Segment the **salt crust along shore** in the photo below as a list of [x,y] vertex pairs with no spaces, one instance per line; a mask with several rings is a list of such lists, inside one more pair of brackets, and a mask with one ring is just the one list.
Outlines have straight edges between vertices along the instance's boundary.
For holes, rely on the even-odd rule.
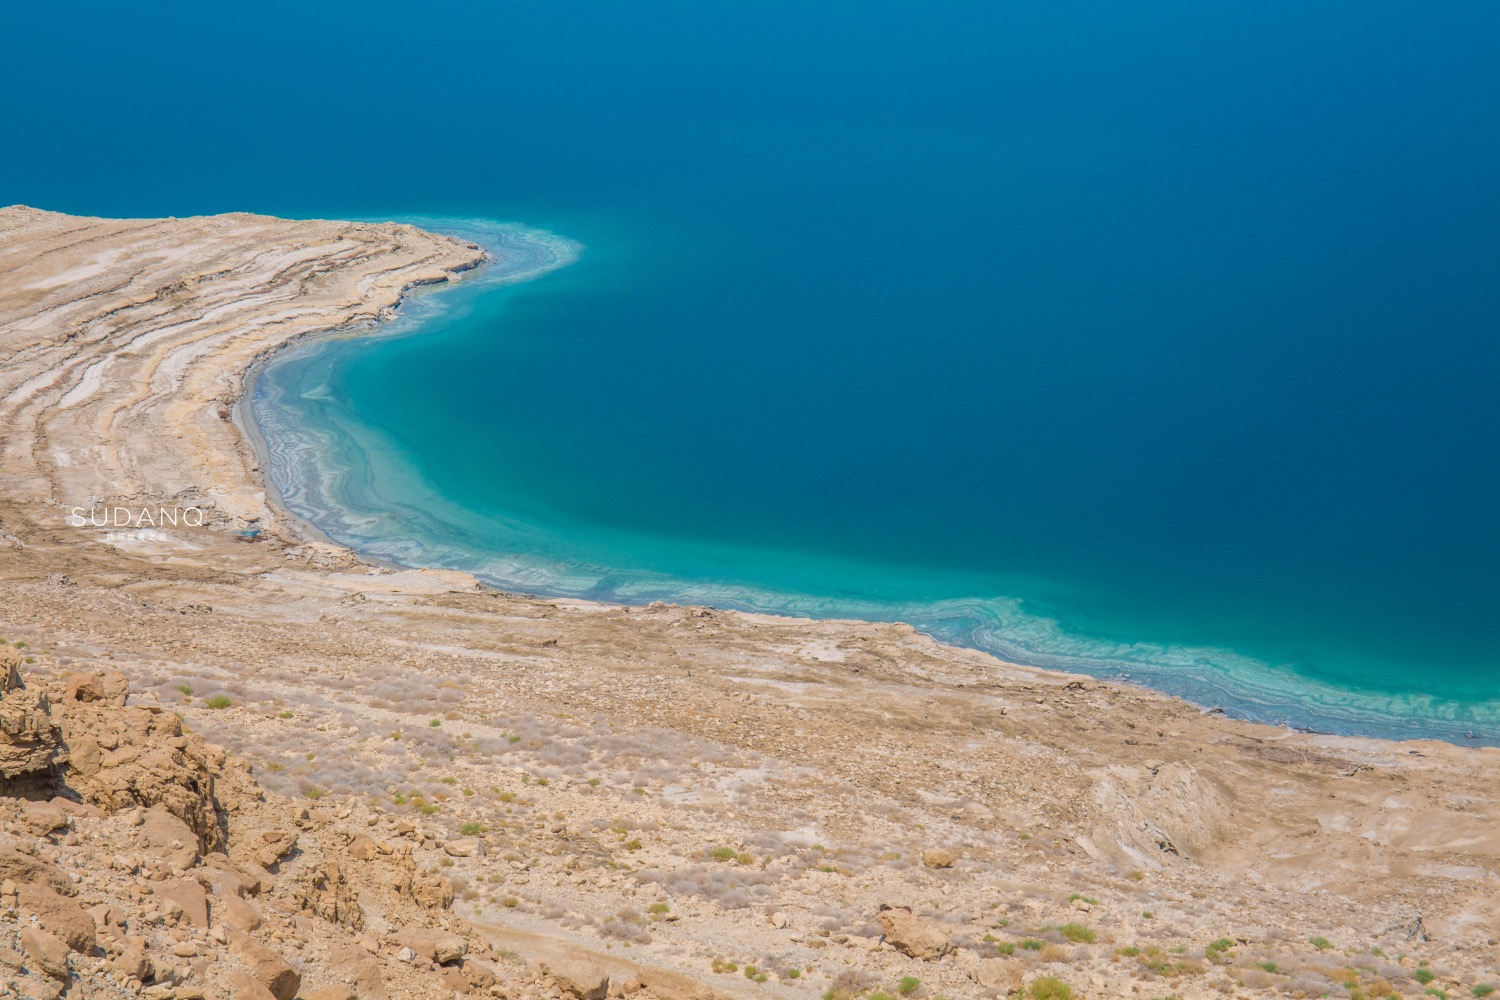
[[[662,605],[632,608],[494,594],[460,573],[389,570],[302,535],[268,497],[232,412],[254,360],[301,336],[378,322],[412,286],[445,282],[483,262],[477,247],[403,225],[281,220],[248,215],[162,220],[104,220],[0,208],[0,637],[28,643],[26,670],[43,680],[79,670],[123,672],[134,704],[159,704],[248,764],[265,790],[256,815],[284,815],[305,845],[269,870],[257,905],[308,990],[339,982],[340,948],[359,946],[388,996],[551,996],[569,988],[544,961],[565,954],[640,996],[863,996],[912,975],[924,996],[992,996],[1051,975],[1089,997],[1421,994],[1433,985],[1467,991],[1500,975],[1500,750],[1303,735],[1225,719],[1147,691],[1017,666],[929,641],[906,626],[781,618]],[[296,889],[358,833],[398,844],[416,869],[447,880],[455,898],[435,905],[384,892],[378,864],[344,866],[359,929],[323,913]],[[202,509],[206,524],[152,532],[69,526],[68,511],[91,504]],[[160,996],[225,995],[244,957],[183,926],[204,961]],[[417,927],[468,940],[464,958],[405,958],[399,936]],[[0,934],[18,943],[26,911],[0,904]],[[495,979],[463,972],[487,950]],[[74,955],[75,970],[111,957]]]

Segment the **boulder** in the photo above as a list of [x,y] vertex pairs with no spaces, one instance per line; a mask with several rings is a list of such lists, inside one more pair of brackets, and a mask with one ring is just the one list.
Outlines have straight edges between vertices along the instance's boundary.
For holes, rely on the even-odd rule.
[[212,901],[212,922],[217,926],[242,933],[250,933],[261,926],[263,919],[256,907],[240,896],[216,896]]
[[206,894],[202,885],[196,881],[185,879],[163,882],[156,890],[156,896],[177,904],[183,912],[183,919],[192,926],[206,929],[209,925],[208,908]]
[[246,968],[253,980],[278,1000],[292,1000],[297,995],[301,982],[301,974],[274,951],[245,934],[236,934],[230,938],[229,949]]
[[934,960],[953,951],[954,947],[943,925],[932,919],[916,915],[907,907],[883,907],[878,916],[883,929],[886,942],[899,951],[911,957],[928,961]]
[[64,680],[63,701],[95,702],[104,701],[104,692],[102,680],[99,676],[85,673],[74,673],[67,676]]
[[139,830],[141,845],[147,852],[166,861],[176,868],[192,868],[200,858],[198,837],[185,821],[163,807],[154,806],[145,811],[142,825]]
[[210,877],[216,893],[223,894],[215,880],[221,874],[238,882],[240,886],[240,894],[259,895],[263,887],[263,877],[252,867],[242,867],[236,864],[225,854],[215,851],[204,855],[201,861],[204,869],[213,872]]
[[373,939],[368,939],[368,948],[357,945],[344,945],[331,947],[329,957],[332,967],[337,969],[341,978],[348,982],[361,1000],[382,1000],[387,994],[381,971],[381,964],[371,953],[379,948]]
[[231,974],[227,980],[229,1000],[277,1000],[276,996],[261,982],[251,973],[244,971],[238,971]]
[[498,981],[498,977],[492,964],[482,960],[466,959],[462,965],[462,972],[471,987],[476,990],[487,990]]
[[926,867],[934,869],[942,869],[951,868],[957,860],[956,855],[951,851],[939,848],[924,850],[922,857],[922,862]]
[[297,833],[279,830],[262,830],[258,838],[252,840],[252,855],[257,863],[264,869],[269,870],[275,867],[294,850],[297,845],[298,837]]
[[50,803],[36,802],[26,802],[23,807],[22,820],[28,832],[35,837],[42,837],[68,829],[68,820],[62,809]]
[[543,972],[553,978],[559,991],[578,1000],[605,1000],[609,992],[610,978],[606,971],[584,958],[553,957],[540,963]]
[[393,938],[397,944],[411,949],[418,955],[441,966],[457,962],[468,953],[468,943],[463,937],[446,931],[416,928],[407,928],[396,933]]
[[108,964],[110,968],[121,973],[127,978],[132,978],[145,981],[154,977],[154,965],[141,948],[131,946],[126,948]]
[[66,875],[49,863],[18,850],[13,846],[6,844],[0,844],[0,881],[8,880],[18,885],[37,883],[49,885],[57,889],[71,891],[71,884]]
[[96,929],[93,917],[82,909],[77,901],[42,883],[18,886],[20,910],[36,917],[38,924],[62,941],[71,950],[86,954],[92,951],[96,943]]
[[483,857],[485,853],[484,842],[476,839],[461,839],[444,842],[443,851],[450,856],[461,858]]
[[66,982],[69,977],[68,961],[69,947],[61,938],[45,930],[32,927],[25,927],[19,932],[20,942],[25,953],[40,971],[59,982]]

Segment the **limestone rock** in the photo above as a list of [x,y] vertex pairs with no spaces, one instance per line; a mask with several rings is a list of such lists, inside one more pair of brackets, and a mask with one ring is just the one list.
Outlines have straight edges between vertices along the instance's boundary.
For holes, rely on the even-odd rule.
[[111,812],[136,807],[158,807],[183,821],[192,832],[195,849],[212,849],[224,841],[223,820],[215,795],[215,779],[224,766],[225,752],[196,735],[184,735],[177,717],[154,708],[124,706],[123,680],[112,675],[71,675],[64,689],[62,699],[52,706],[51,716],[59,725],[69,761],[63,781],[79,798]]
[[882,908],[878,916],[885,934],[885,940],[900,952],[915,958],[931,961],[951,952],[954,947],[942,925],[932,919],[916,915],[908,907]]
[[394,935],[394,940],[402,946],[411,948],[416,954],[440,965],[445,965],[457,962],[468,953],[468,942],[461,936],[446,931],[415,928],[407,928]]
[[26,954],[44,974],[60,982],[66,982],[69,976],[68,964],[69,946],[59,937],[45,930],[32,927],[25,927],[20,932],[20,942]]
[[262,987],[278,1000],[293,1000],[300,988],[301,975],[277,953],[245,934],[237,934],[230,938],[230,950],[244,964],[256,983]]
[[61,752],[61,740],[49,712],[49,703],[45,693],[26,689],[22,683],[17,668],[21,658],[10,650],[0,650],[0,678],[5,679],[5,693],[0,698],[0,788],[19,791],[31,779],[45,781],[50,778],[54,762]]
[[255,860],[262,868],[269,870],[275,867],[296,848],[298,837],[296,833],[283,830],[265,830],[260,833],[258,842],[254,842],[250,850]]
[[[211,852],[203,856],[201,863],[215,892],[222,895],[227,891],[237,895],[258,896],[263,889],[263,879],[253,866],[243,867],[236,864],[226,855],[220,852]],[[237,888],[223,889],[231,883],[236,884]]]
[[365,915],[341,866],[335,861],[327,861],[311,869],[295,896],[300,906],[322,918],[354,931],[363,930],[366,924]]
[[494,966],[484,960],[474,960],[466,959],[462,965],[462,972],[471,987],[477,990],[486,990],[498,981]]
[[559,991],[578,1000],[604,1000],[608,995],[610,982],[608,973],[585,959],[557,956],[541,963],[542,971],[554,979]]
[[444,842],[443,851],[450,856],[462,858],[483,857],[485,853],[483,842],[476,839],[461,839]]
[[26,802],[23,808],[22,819],[27,829],[33,836],[42,837],[68,828],[67,818],[63,811],[54,804],[38,802]]
[[183,919],[192,926],[206,929],[209,925],[207,899],[202,885],[195,881],[182,879],[164,882],[156,891],[158,897],[176,903],[183,912]]
[[158,806],[146,810],[140,832],[142,847],[155,856],[162,858],[177,868],[190,868],[199,860],[198,838],[189,825],[172,812]]
[[66,876],[52,865],[33,856],[22,852],[7,844],[0,844],[0,880],[8,880],[18,885],[33,883],[42,883],[67,892],[70,884]]
[[354,945],[339,946],[330,950],[330,961],[333,967],[338,969],[340,976],[352,986],[360,1000],[381,1000],[387,996],[380,963],[371,953],[378,947],[371,938],[369,949]]
[[263,919],[256,907],[240,896],[216,896],[212,902],[211,918],[214,925],[224,927],[230,930],[245,933],[252,932],[261,926]]
[[332,985],[305,991],[301,994],[302,1000],[356,1000],[357,996],[355,990],[347,986],[339,985]]
[[127,947],[109,964],[112,969],[121,973],[127,978],[133,978],[144,981],[154,977],[154,965],[141,948]]
[[279,1000],[276,994],[272,993],[263,983],[257,980],[253,974],[243,971],[238,971],[228,976],[229,992],[229,1000]]
[[20,910],[36,917],[41,927],[62,940],[69,949],[83,953],[91,952],[96,942],[96,930],[93,918],[81,908],[76,901],[43,884],[20,885],[18,890]]

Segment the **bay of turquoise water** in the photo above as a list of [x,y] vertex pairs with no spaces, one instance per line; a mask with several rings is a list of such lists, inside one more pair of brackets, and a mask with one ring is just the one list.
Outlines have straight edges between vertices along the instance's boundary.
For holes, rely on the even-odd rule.
[[284,355],[262,375],[252,402],[288,505],[335,537],[395,561],[467,568],[514,589],[632,601],[670,599],[802,614],[893,619],[1018,660],[1129,678],[1252,718],[1334,731],[1500,743],[1500,418],[1500,9],[1488,2],[1162,3],[513,2],[289,5],[29,8],[7,15],[18,44],[0,71],[10,101],[0,200],[84,214],[148,216],[243,210],[304,217],[418,218],[493,246],[498,263],[477,280],[411,301],[393,336],[331,341]]

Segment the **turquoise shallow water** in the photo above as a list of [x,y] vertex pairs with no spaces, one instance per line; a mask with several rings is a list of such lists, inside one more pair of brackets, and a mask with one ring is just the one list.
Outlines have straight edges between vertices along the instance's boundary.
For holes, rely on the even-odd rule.
[[1500,675],[1500,421],[1494,416],[1500,345],[1500,8],[1482,0],[1430,5],[1344,0],[1314,4],[882,3],[516,2],[419,10],[394,2],[272,3],[251,10],[165,3],[150,18],[104,5],[61,23],[44,7],[10,12],[18,47],[0,66],[17,154],[0,158],[0,199],[105,216],[251,210],[297,216],[517,219],[583,245],[482,226],[534,279],[418,297],[407,318],[419,335],[341,341],[295,353],[267,372],[256,400],[289,501],[336,536],[396,559],[465,566],[522,589],[642,600],[660,596],[806,613],[892,617],[1017,659],[1130,677],[1253,717],[1327,729],[1496,741]]
[[[492,222],[415,218],[411,222],[485,244],[497,262],[456,289],[420,296],[377,336],[344,337],[295,348],[273,359],[257,380],[251,408],[270,444],[272,477],[290,508],[339,541],[396,563],[464,569],[507,589],[635,603],[666,600],[798,615],[908,621],[931,635],[1024,662],[1129,679],[1251,718],[1337,732],[1495,742],[1500,701],[1462,677],[1424,678],[1405,672],[1406,664],[1369,657],[1353,664],[1370,675],[1322,675],[1297,662],[1290,645],[1280,662],[1225,645],[1153,640],[1098,628],[1084,615],[1072,620],[1063,578],[849,556],[818,545],[780,546],[752,542],[765,528],[695,523],[644,531],[581,518],[543,504],[491,464],[503,447],[534,448],[533,440],[489,442],[496,423],[482,419],[466,430],[447,407],[417,415],[437,397],[414,389],[424,364],[432,364],[437,385],[449,384],[454,359],[464,358],[479,378],[471,390],[487,408],[512,405],[517,378],[506,362],[539,350],[512,315],[534,289],[514,287],[580,261],[581,246],[555,234]],[[619,489],[594,468],[568,473],[577,490]],[[675,432],[665,442],[673,452],[711,447],[713,435]],[[484,492],[475,496],[443,481],[456,468],[476,477]],[[638,431],[600,425],[604,449]],[[1327,658],[1357,655],[1327,639],[1316,651]],[[537,454],[544,466],[575,464],[575,455]],[[1276,637],[1250,636],[1249,648],[1275,649]],[[1097,595],[1082,589],[1073,607],[1086,607]],[[1059,606],[1017,595],[1044,593]],[[705,520],[721,513],[714,507],[695,516]],[[543,299],[567,290],[542,288]]]

